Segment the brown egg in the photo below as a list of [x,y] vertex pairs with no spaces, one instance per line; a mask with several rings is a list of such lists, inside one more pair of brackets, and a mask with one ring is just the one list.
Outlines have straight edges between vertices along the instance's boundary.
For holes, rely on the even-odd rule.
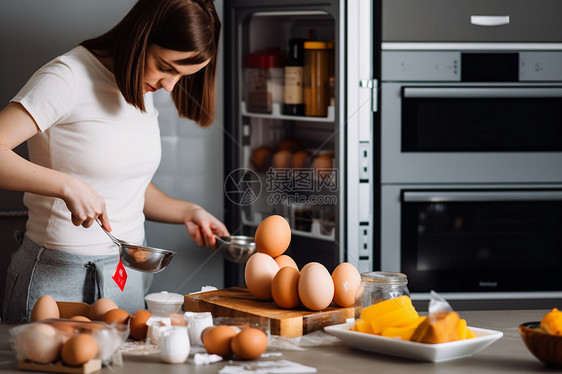
[[312,153],[306,150],[302,150],[293,154],[292,161],[292,167],[296,169],[304,168],[306,160],[311,157]]
[[218,325],[206,333],[203,340],[203,344],[207,352],[207,353],[220,355],[221,357],[225,358],[229,357],[232,353],[231,348],[231,341],[235,335],[236,336],[238,332],[231,327],[226,325]]
[[78,316],[73,316],[69,318],[72,320],[81,321],[85,322],[89,322],[92,320],[87,317],[80,315],[76,315]]
[[274,168],[283,168],[281,169],[289,168],[291,164],[292,153],[288,150],[280,150],[273,155],[273,159],[272,164]]
[[148,326],[146,323],[151,316],[152,318],[152,313],[147,310],[140,310],[133,313],[130,317],[129,323],[130,329],[130,335],[133,339],[138,340],[142,340],[146,338],[148,331]]
[[252,295],[261,300],[271,300],[272,296],[271,291],[271,284],[274,277],[279,270],[279,267],[272,257],[263,253],[254,253],[248,260],[245,267],[245,282],[248,289]]
[[278,150],[287,150],[293,153],[300,150],[304,147],[303,143],[299,140],[294,138],[287,138],[280,140],[277,146]]
[[107,325],[102,321],[92,321],[88,322],[84,321],[80,326],[81,330],[81,332],[93,333],[97,331],[102,330],[107,328]]
[[175,312],[171,312],[173,313],[167,313],[166,316],[170,318],[172,327],[173,326],[185,326],[187,325],[187,321],[183,314]]
[[293,259],[289,256],[284,254],[274,258],[274,259],[279,266],[279,268],[282,268],[286,266],[290,266],[296,269],[297,270],[299,270],[297,265]]
[[343,262],[336,267],[332,273],[332,278],[334,285],[334,296],[333,300],[336,305],[343,307],[347,307],[351,306],[355,303],[357,294],[361,281],[361,276],[358,270],[351,263]]
[[300,272],[292,266],[285,266],[279,270],[273,279],[271,287],[272,297],[276,304],[282,308],[289,309],[295,308],[301,303],[298,294],[298,285],[300,276]]
[[37,300],[32,309],[30,317],[30,322],[40,321],[51,318],[60,318],[60,312],[57,304],[55,300],[52,296],[47,295],[43,295]]
[[267,350],[268,340],[267,336],[261,329],[250,327],[248,327],[241,330],[242,331],[232,338],[231,347],[233,353],[240,358],[245,359],[253,359],[258,357]]
[[304,266],[301,271],[301,274],[298,285],[299,297],[304,306],[311,310],[318,311],[322,310],[329,306],[333,299],[334,293],[334,284],[330,274],[326,268],[321,264],[317,262],[311,262]]
[[79,366],[89,361],[98,354],[98,347],[96,339],[89,334],[83,333],[79,333],[70,338],[70,339],[62,345],[61,356],[64,363],[70,366]]
[[69,336],[75,333],[77,327],[70,323],[71,324],[63,322],[66,320],[62,320],[55,323],[50,324],[58,330],[65,333]]
[[255,167],[257,171],[263,172],[267,170],[270,166],[273,153],[273,148],[266,146],[261,146],[256,148],[252,151],[251,158],[251,164]]
[[258,226],[255,233],[255,242],[257,251],[263,253],[267,254],[274,258],[283,254],[289,246],[291,241],[291,230],[290,226],[285,218],[279,215],[271,215],[263,220]]
[[90,319],[93,320],[101,321],[106,312],[113,309],[118,309],[118,307],[114,301],[108,298],[100,298],[94,302],[91,306],[90,311]]
[[44,323],[29,324],[18,334],[15,340],[15,344],[18,352],[19,352],[27,359],[34,362],[42,364],[47,364],[55,361],[59,357],[63,340],[61,336],[54,327]]
[[204,341],[204,338],[208,332],[212,330],[212,329],[217,326],[209,326],[202,330],[200,337],[202,343],[203,339]]
[[114,309],[107,311],[104,315],[102,320],[107,323],[109,324],[113,323],[120,324],[127,324],[129,320],[130,316],[130,314],[126,311],[122,309]]
[[331,169],[333,166],[333,161],[334,155],[332,152],[328,152],[320,155],[315,158],[313,162],[313,167],[316,169]]

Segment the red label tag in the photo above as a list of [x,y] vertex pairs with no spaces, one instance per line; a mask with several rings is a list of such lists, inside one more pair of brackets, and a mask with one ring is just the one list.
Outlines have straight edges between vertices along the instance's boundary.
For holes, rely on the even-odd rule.
[[124,266],[121,261],[121,259],[120,258],[116,269],[112,277],[112,278],[116,283],[122,292],[123,292],[127,278],[127,274]]

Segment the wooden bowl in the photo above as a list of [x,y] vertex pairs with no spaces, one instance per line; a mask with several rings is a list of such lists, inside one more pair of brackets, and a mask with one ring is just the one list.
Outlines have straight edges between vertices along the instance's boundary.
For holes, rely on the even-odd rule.
[[530,352],[538,359],[546,365],[558,367],[562,367],[562,335],[555,335],[543,332],[540,326],[540,321],[523,323],[518,327],[523,341]]

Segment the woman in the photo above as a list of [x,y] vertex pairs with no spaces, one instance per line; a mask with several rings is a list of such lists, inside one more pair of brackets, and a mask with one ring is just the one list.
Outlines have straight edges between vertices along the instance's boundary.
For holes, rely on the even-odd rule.
[[[200,245],[214,245],[214,235],[229,235],[224,225],[198,205],[174,199],[161,192],[151,181],[160,161],[160,143],[157,115],[151,92],[162,88],[170,92],[179,114],[205,127],[212,123],[215,110],[215,78],[220,22],[211,0],[139,0],[121,22],[106,34],[87,41],[39,69],[0,114],[0,188],[25,191],[24,201],[29,213],[25,236],[9,267],[2,315],[5,321],[28,320],[35,301],[45,293],[60,301],[80,301],[91,303],[101,297],[110,297],[121,308],[131,312],[144,308],[143,297],[152,279],[147,274],[127,269],[128,276],[123,293],[111,278],[118,264],[118,250],[97,224],[92,227],[96,220],[119,238],[132,243],[144,244],[144,219],[173,223],[184,223],[191,237]],[[19,156],[12,149],[28,140],[29,162]]]

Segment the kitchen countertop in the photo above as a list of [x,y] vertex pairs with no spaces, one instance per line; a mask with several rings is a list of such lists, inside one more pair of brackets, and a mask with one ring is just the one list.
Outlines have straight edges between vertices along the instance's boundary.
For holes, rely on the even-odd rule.
[[[341,343],[311,347],[306,347],[302,350],[270,349],[266,352],[280,352],[281,356],[262,358],[257,360],[287,360],[316,368],[318,373],[364,373],[368,372],[391,373],[412,373],[414,369],[416,374],[433,373],[453,373],[457,374],[468,373],[525,373],[551,371],[533,356],[526,348],[519,334],[518,327],[520,323],[540,320],[549,310],[504,310],[500,311],[460,311],[461,317],[467,320],[469,326],[502,331],[503,337],[482,351],[470,357],[445,362],[433,363],[405,359],[358,350]],[[186,364],[173,365],[161,363],[157,356],[136,356],[124,355],[123,366],[114,365],[102,368],[98,373],[108,374],[149,373],[156,372],[160,374],[179,373],[195,373],[199,374],[216,373],[226,365],[240,365],[246,361],[223,361],[213,364],[196,366],[190,358]],[[19,373],[8,339],[9,324],[0,324],[0,373]]]

